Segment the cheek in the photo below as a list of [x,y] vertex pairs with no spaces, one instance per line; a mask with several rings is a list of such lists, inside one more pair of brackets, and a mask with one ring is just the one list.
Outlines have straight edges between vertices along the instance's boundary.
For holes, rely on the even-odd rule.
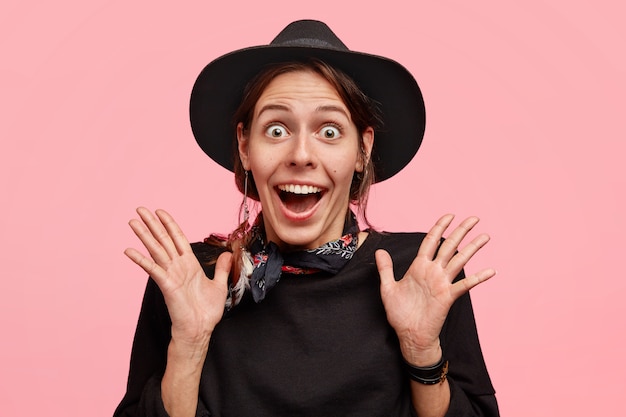
[[331,170],[331,174],[334,179],[335,184],[350,187],[355,170],[354,169],[355,165],[353,160],[344,160],[342,161],[338,161]]
[[266,172],[271,170],[274,165],[275,161],[269,154],[264,157],[258,157],[251,160],[251,168],[253,168],[260,172]]
[[273,159],[269,157],[263,158],[256,157],[258,158],[250,158],[250,170],[254,176],[256,185],[259,190],[266,188],[267,183],[272,172]]
[[338,155],[334,158],[329,163],[332,168],[332,172],[337,175],[344,176],[351,176],[357,170],[358,166],[358,157],[351,152],[342,155]]

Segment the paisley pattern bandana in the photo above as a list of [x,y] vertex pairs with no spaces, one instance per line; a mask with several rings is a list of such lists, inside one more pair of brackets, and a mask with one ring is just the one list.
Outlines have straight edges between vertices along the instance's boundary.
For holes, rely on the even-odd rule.
[[253,263],[253,269],[250,279],[250,286],[252,297],[257,304],[265,298],[268,291],[272,289],[280,280],[282,273],[301,275],[313,274],[319,272],[327,272],[333,274],[338,273],[352,257],[357,248],[359,228],[354,212],[350,212],[344,225],[343,236],[336,240],[328,242],[317,248],[300,251],[281,253],[277,245],[272,242],[264,244],[262,231],[260,230],[256,233],[256,237],[251,244],[250,251]]

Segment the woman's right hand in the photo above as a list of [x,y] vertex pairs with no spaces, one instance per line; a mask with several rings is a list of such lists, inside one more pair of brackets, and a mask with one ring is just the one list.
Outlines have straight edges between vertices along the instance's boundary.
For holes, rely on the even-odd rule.
[[178,344],[190,348],[206,347],[215,327],[222,317],[228,290],[227,283],[231,265],[231,253],[227,252],[222,253],[217,260],[214,279],[207,278],[187,239],[172,217],[163,210],[157,210],[154,214],[146,208],[140,207],[136,210],[142,220],[134,219],[128,223],[149,252],[150,258],[135,249],[129,247],[124,253],[154,279],[163,294],[172,323],[172,340]]

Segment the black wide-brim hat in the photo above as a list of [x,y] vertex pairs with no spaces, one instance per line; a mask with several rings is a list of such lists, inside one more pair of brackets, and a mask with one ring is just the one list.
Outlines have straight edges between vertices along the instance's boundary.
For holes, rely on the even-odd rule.
[[383,124],[382,129],[376,130],[372,155],[375,168],[375,181],[379,182],[394,176],[411,161],[421,144],[425,127],[425,110],[421,91],[413,76],[399,63],[384,57],[352,51],[322,22],[311,20],[300,20],[290,24],[268,45],[245,48],[226,54],[209,63],[198,76],[192,91],[190,103],[190,115],[192,130],[197,142],[206,154],[223,167],[233,171],[236,133],[232,118],[242,99],[244,89],[248,82],[267,66],[283,62],[306,61],[313,58],[321,60],[345,73],[353,79],[365,94],[378,103],[382,114]]

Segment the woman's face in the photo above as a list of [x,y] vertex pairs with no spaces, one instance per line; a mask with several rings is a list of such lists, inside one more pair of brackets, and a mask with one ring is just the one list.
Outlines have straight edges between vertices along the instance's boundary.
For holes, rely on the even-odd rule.
[[[359,151],[359,133],[351,119],[348,109],[334,88],[322,76],[310,71],[299,71],[279,75],[270,82],[255,105],[254,114],[249,131],[244,132],[241,122],[237,128],[239,151],[243,167],[252,172],[261,202],[267,238],[275,243],[284,250],[314,248],[341,236],[348,206],[351,183],[355,171],[362,172],[364,164]],[[369,128],[362,133],[365,153],[369,157],[374,138],[373,129]]]

